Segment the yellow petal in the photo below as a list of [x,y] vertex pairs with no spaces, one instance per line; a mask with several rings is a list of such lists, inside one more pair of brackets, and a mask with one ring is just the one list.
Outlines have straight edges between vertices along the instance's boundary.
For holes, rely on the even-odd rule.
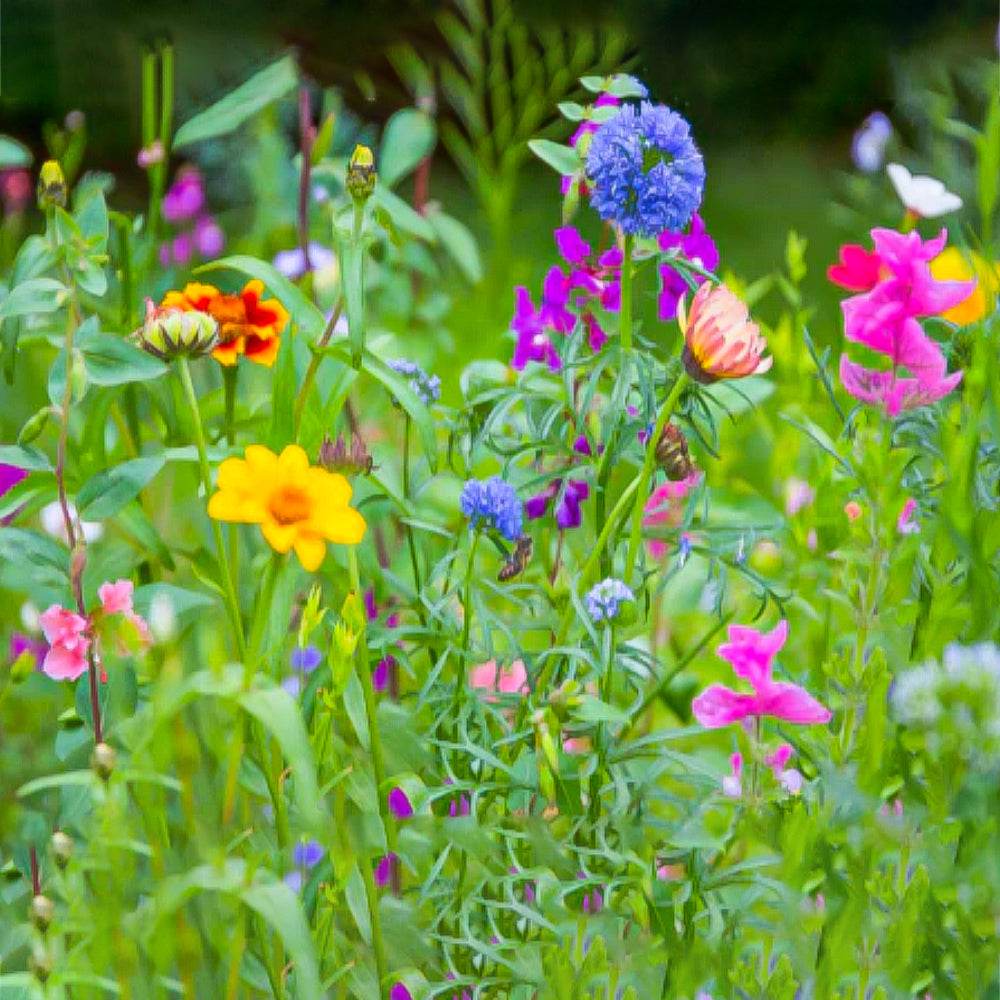
[[291,444],[284,448],[278,459],[280,472],[283,477],[293,477],[297,478],[304,475],[309,468],[309,460],[305,451],[299,445]]
[[265,517],[263,507],[257,498],[234,492],[219,491],[210,498],[208,505],[208,514],[212,519],[236,523],[260,523]]
[[270,493],[278,484],[278,457],[267,448],[261,445],[251,445],[246,448],[246,461],[253,479],[254,489]]
[[261,523],[261,529],[265,538],[272,548],[282,554],[287,553],[296,541],[301,527],[297,525],[280,525],[271,517],[267,517]]
[[326,545],[323,539],[316,535],[309,533],[299,533],[294,544],[295,551],[303,567],[310,572],[315,572],[321,565],[326,553]]
[[338,510],[335,516],[326,521],[321,528],[317,525],[317,530],[321,530],[323,535],[331,542],[342,544],[357,544],[362,541],[367,527],[363,516],[353,508],[343,507]]

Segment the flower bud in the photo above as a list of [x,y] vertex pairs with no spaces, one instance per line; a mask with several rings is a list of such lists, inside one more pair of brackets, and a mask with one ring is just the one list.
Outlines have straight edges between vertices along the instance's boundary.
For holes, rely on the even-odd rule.
[[347,595],[341,609],[341,618],[352,633],[363,633],[367,626],[367,613],[362,599],[356,593],[352,592]]
[[74,350],[70,368],[69,379],[72,399],[79,400],[85,395],[89,382],[89,378],[84,357],[81,352]]
[[115,768],[117,756],[113,748],[107,744],[102,742],[95,746],[91,759],[91,766],[95,773],[105,782],[109,779]]
[[689,454],[686,439],[680,429],[671,423],[666,423],[656,445],[655,454],[657,463],[666,473],[671,480],[679,481],[687,479],[694,475],[696,470]]
[[45,406],[38,410],[23,426],[18,436],[17,443],[22,446],[29,444],[38,438],[45,428],[52,412],[52,406]]
[[158,308],[147,298],[146,307],[146,318],[142,327],[135,331],[132,336],[141,349],[166,362],[178,357],[198,357],[209,353],[217,347],[219,330],[217,321],[208,313],[195,310],[187,311],[171,308]]
[[42,210],[55,206],[64,207],[67,201],[67,187],[64,175],[60,164],[54,160],[48,160],[42,165],[37,192],[38,204]]
[[60,869],[65,869],[71,859],[73,851],[73,841],[67,834],[61,831],[56,831],[52,836],[50,840],[50,848],[56,864]]
[[46,933],[55,916],[55,905],[49,897],[38,893],[33,898],[29,908],[29,919],[33,926],[42,934]]
[[29,969],[36,979],[41,983],[47,982],[54,968],[54,958],[43,943],[39,942],[33,948],[29,960]]
[[322,598],[322,590],[319,584],[314,584],[302,612],[298,634],[298,646],[304,648],[309,642],[310,636],[320,625],[327,611],[320,606]]
[[317,464],[332,472],[339,472],[347,477],[360,474],[370,475],[373,469],[373,460],[363,440],[357,434],[353,434],[349,450],[342,432],[335,441],[327,434],[325,435],[318,455]]
[[363,145],[357,144],[352,154],[347,171],[346,185],[349,193],[354,201],[358,204],[364,204],[371,196],[374,191],[377,180],[373,154],[370,148]]

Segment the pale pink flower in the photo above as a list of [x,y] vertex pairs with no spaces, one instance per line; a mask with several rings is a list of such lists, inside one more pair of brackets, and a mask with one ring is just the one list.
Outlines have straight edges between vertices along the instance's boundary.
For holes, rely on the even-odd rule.
[[793,752],[792,745],[783,742],[773,753],[765,756],[764,764],[772,769],[776,780],[791,794],[799,794],[804,782],[803,776],[796,768],[786,769],[785,767]]
[[[653,491],[645,505],[642,523],[643,528],[678,528],[683,520],[685,500],[700,482],[701,473],[697,471],[690,476],[680,481],[667,481]],[[648,539],[648,548],[651,558],[659,560],[665,558],[668,551],[668,544],[661,539]]]
[[847,502],[844,508],[844,512],[850,522],[854,522],[862,516],[862,508],[860,504],[853,500]]
[[133,597],[134,585],[131,580],[120,579],[112,583],[106,582],[99,587],[98,594],[104,613],[108,615],[133,612]]
[[770,633],[763,633],[746,626],[729,626],[729,641],[718,648],[718,655],[730,662],[737,676],[749,682],[755,691],[752,695],[738,692],[719,684],[712,684],[692,702],[692,712],[704,728],[720,728],[746,718],[768,716],[799,724],[816,724],[829,722],[831,713],[799,685],[774,681],[772,675],[772,661],[787,639],[788,623],[783,619]]
[[[517,659],[508,667],[498,667],[496,660],[491,660],[474,667],[469,674],[469,685],[475,688],[502,694],[528,694],[527,672],[523,660]],[[486,701],[495,701],[495,697],[487,697]]]
[[49,646],[42,668],[44,673],[56,680],[77,680],[87,669],[87,654],[90,644],[88,636],[88,621],[83,617],[57,605],[52,605],[38,619]]
[[722,780],[722,790],[724,795],[733,798],[740,798],[742,795],[742,776],[743,764],[742,755],[738,752],[731,755],[730,759],[732,771],[731,775],[726,775]]
[[787,516],[793,517],[803,509],[811,505],[815,500],[816,495],[814,489],[807,481],[792,477],[785,482],[785,506]]
[[148,169],[154,165],[161,163],[164,158],[164,148],[161,140],[155,140],[147,147],[143,147],[139,152],[137,156],[137,163],[143,169]]
[[899,515],[897,521],[897,530],[899,534],[906,535],[917,533],[920,529],[919,523],[916,519],[915,515],[917,511],[917,502],[912,498],[907,498]]

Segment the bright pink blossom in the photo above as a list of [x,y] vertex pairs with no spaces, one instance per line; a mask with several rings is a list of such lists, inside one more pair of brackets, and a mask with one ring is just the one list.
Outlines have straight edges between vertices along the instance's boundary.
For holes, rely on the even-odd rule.
[[[665,482],[653,491],[645,505],[642,523],[643,528],[652,529],[666,528],[671,529],[679,527],[683,519],[684,502],[701,481],[701,472],[696,472],[682,480]],[[648,547],[651,558],[661,560],[667,555],[668,547],[666,542],[658,538],[648,539]]]
[[840,377],[846,391],[856,399],[874,405],[884,407],[890,417],[934,403],[948,395],[962,380],[963,372],[945,373],[923,378],[912,378],[900,377],[892,370],[884,371],[874,370],[853,362],[845,355],[841,355]]
[[868,251],[859,245],[850,244],[840,247],[840,263],[830,266],[827,271],[828,279],[833,283],[850,291],[861,292],[870,291],[880,280],[883,266],[879,253],[872,251]]
[[38,619],[50,647],[42,666],[42,671],[55,680],[77,680],[87,669],[87,654],[90,644],[87,619],[57,605],[52,605]]
[[770,716],[792,723],[803,724],[827,723],[832,714],[799,685],[773,681],[771,662],[786,642],[788,631],[787,621],[783,620],[770,632],[763,634],[748,626],[729,626],[729,642],[718,647],[718,655],[730,662],[737,676],[749,682],[755,691],[752,695],[738,692],[719,684],[712,684],[692,702],[692,711],[699,723],[706,728],[720,728],[749,717]]
[[[469,673],[469,683],[471,687],[502,694],[528,693],[528,680],[526,668],[523,660],[517,659],[508,667],[499,667],[495,658],[475,667]],[[486,700],[496,700],[488,696]]]
[[907,498],[901,510],[897,520],[897,530],[899,534],[906,535],[917,533],[920,529],[919,523],[915,516],[917,512],[918,506],[916,502],[913,498]]
[[[120,579],[112,583],[104,583],[98,590],[98,595],[104,616],[122,615],[135,631],[135,637],[141,645],[149,645],[153,641],[148,626],[144,619],[135,612],[133,606],[134,583],[130,580]],[[134,644],[134,639],[133,643],[125,642],[121,644],[126,648]]]

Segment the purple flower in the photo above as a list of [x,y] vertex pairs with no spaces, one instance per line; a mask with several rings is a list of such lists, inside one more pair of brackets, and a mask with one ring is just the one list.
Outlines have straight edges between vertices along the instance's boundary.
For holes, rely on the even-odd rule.
[[322,860],[324,853],[323,847],[315,839],[310,841],[297,843],[293,849],[293,862],[296,868],[285,875],[283,880],[296,894],[302,890],[304,873],[312,869]]
[[225,236],[218,224],[208,215],[200,217],[195,225],[194,234],[194,241],[199,255],[203,258],[210,258],[219,256],[225,248]]
[[[602,909],[604,901],[603,898],[603,891],[601,887],[596,887],[584,891],[582,902],[583,911],[587,913],[597,913]],[[584,880],[588,878],[585,872],[578,872],[578,879]]]
[[620,580],[610,577],[591,588],[585,599],[585,606],[588,614],[595,623],[612,622],[616,620],[621,612],[623,604],[632,604],[635,600],[634,593]]
[[190,262],[193,255],[194,247],[193,239],[191,235],[187,233],[181,233],[174,238],[171,245],[171,256],[174,263],[181,265],[185,265]]
[[525,511],[529,520],[537,519],[545,515],[553,500],[558,496],[555,513],[557,526],[562,530],[579,527],[582,522],[581,503],[589,497],[589,485],[583,480],[565,480],[558,478],[551,481],[543,492],[532,497],[525,503]]
[[[719,255],[715,243],[707,233],[701,216],[696,212],[692,216],[690,231],[686,234],[671,232],[662,232],[658,238],[659,249],[665,252],[678,247],[682,257],[710,271],[714,270],[719,262]],[[669,264],[661,264],[659,268],[662,282],[659,298],[659,318],[664,321],[671,321],[676,318],[678,301],[690,288],[683,275]],[[701,275],[691,274],[696,285],[701,285],[705,280]]]
[[865,173],[873,173],[879,170],[883,163],[885,148],[892,136],[893,130],[891,122],[883,112],[877,111],[868,116],[853,136],[851,151],[852,158],[856,166]]
[[[2,497],[26,478],[28,474],[27,471],[21,469],[14,466],[0,464],[0,499]],[[15,515],[11,514],[8,518],[0,519],[0,524],[7,524]]]
[[524,506],[518,498],[515,488],[496,475],[484,481],[471,479],[466,482],[460,498],[461,510],[469,520],[471,529],[493,529],[509,542],[515,542],[522,534]]
[[[293,249],[278,252],[273,259],[273,265],[277,271],[291,280],[295,280],[306,273],[306,262],[301,246]],[[313,270],[319,270],[327,267],[336,261],[336,254],[330,249],[316,242],[311,241],[308,245],[308,252],[309,262]]]
[[10,638],[9,653],[9,661],[14,663],[22,654],[29,653],[34,660],[36,669],[40,667],[49,649],[48,644],[42,639],[36,638],[15,631]]
[[163,219],[172,224],[193,219],[199,215],[204,207],[205,197],[200,172],[195,167],[185,167],[179,173],[174,183],[165,194],[162,203]]
[[395,853],[391,852],[381,858],[375,868],[374,873],[374,880],[377,887],[384,888],[388,886],[392,880],[398,866],[398,857]]
[[291,657],[291,662],[294,669],[306,673],[310,673],[319,667],[322,661],[322,656],[319,650],[311,645],[294,650]]
[[410,802],[405,792],[400,788],[396,787],[391,790],[388,795],[388,806],[390,810],[397,819],[405,819],[411,817],[414,811]]
[[[586,120],[579,124],[576,130],[570,138],[570,145],[575,148],[583,136],[594,133],[600,128],[600,123]],[[609,93],[601,93],[595,100],[593,107],[616,106],[620,104],[619,98]],[[573,177],[565,174],[561,180],[561,192],[564,196],[570,189]],[[585,178],[581,180],[579,189],[582,196],[590,194]]]
[[517,371],[523,370],[529,362],[534,361],[547,364],[552,371],[559,371],[562,366],[560,357],[546,331],[539,312],[536,308],[526,287],[518,285],[515,290],[515,312],[509,327],[517,334],[517,340],[510,365]]
[[405,985],[402,983],[397,982],[391,987],[390,994],[390,1000],[412,1000],[411,994]]

